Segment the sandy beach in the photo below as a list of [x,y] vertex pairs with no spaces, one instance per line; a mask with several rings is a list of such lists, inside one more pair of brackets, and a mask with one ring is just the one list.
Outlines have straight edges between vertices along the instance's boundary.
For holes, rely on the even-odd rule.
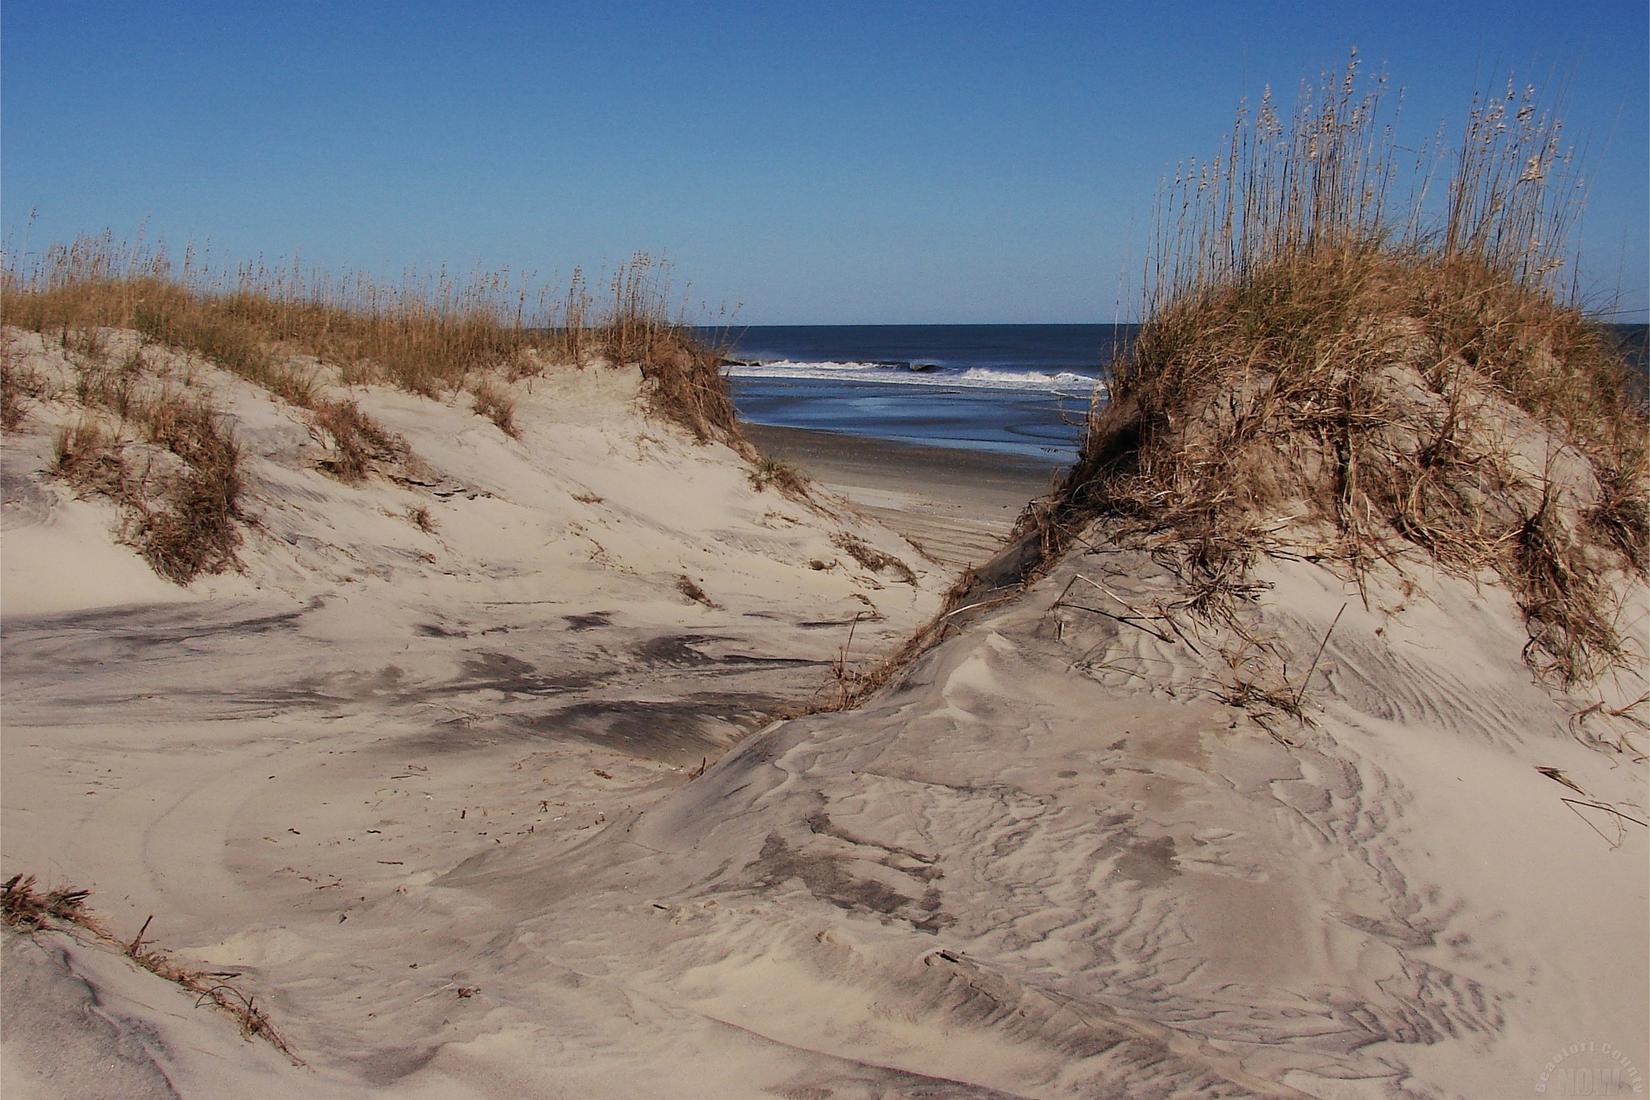
[[765,453],[792,463],[867,514],[920,545],[936,561],[955,570],[982,562],[995,553],[1029,500],[1047,493],[1063,467],[1054,463],[955,448],[919,446],[813,430],[749,425],[746,431]]

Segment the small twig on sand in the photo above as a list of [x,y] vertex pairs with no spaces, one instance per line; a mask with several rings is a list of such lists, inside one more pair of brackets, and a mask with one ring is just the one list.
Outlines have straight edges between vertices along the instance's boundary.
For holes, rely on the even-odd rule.
[[941,616],[942,620],[947,620],[954,616],[970,610],[1002,603],[1018,593],[1010,592],[1003,595],[980,601],[953,609]]
[[1650,823],[1632,816],[1610,805],[1594,801],[1575,799],[1563,797],[1562,801],[1573,806],[1582,806],[1606,811],[1621,819],[1643,827],[1650,828]]
[[1320,644],[1309,669],[1294,699],[1296,709],[1299,709],[1300,705],[1315,669],[1340,618],[1348,605],[1344,602],[1342,607],[1337,613]]
[[1168,635],[1142,622],[1139,617],[1118,615],[1104,610],[1073,603],[1067,603],[1062,606],[1095,614],[1135,627],[1166,643],[1170,643],[1174,640]]
[[1541,774],[1573,790],[1577,793],[1585,796],[1587,792],[1556,767],[1539,765],[1534,768]]
[[146,931],[153,919],[153,914],[147,917],[136,936],[127,947],[127,953],[135,955],[143,941]]
[[[1624,836],[1623,821],[1650,828],[1650,824],[1623,812],[1610,805],[1594,801],[1561,797],[1561,801],[1614,849],[1620,847]],[[1611,814],[1616,818],[1617,835],[1613,841],[1580,811],[1580,806],[1604,811]]]

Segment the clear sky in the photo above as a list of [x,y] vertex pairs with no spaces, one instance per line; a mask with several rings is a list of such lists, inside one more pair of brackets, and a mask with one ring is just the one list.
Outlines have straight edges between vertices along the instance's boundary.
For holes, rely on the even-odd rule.
[[1618,298],[1623,320],[1645,320],[1650,278],[1650,32],[1645,1],[1462,0],[1422,3],[788,3],[371,3],[89,3],[6,0],[0,11],[0,213],[11,246],[45,242],[105,228],[207,245],[216,261],[301,256],[303,264],[394,277],[407,268],[506,266],[558,281],[576,264],[603,270],[638,248],[667,255],[693,301],[739,306],[742,323],[1084,322],[1129,319],[1157,181],[1179,159],[1213,153],[1239,102],[1269,82],[1290,100],[1300,80],[1342,64],[1351,45],[1405,89],[1404,132],[1418,142],[1443,121],[1457,127],[1473,90],[1517,76],[1561,91],[1569,135],[1587,144],[1595,176],[1583,234],[1583,283],[1595,307]]

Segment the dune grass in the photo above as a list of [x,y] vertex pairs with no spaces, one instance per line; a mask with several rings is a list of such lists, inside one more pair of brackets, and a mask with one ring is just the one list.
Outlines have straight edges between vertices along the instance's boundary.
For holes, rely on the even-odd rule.
[[52,471],[83,493],[107,496],[121,510],[120,538],[137,549],[159,575],[183,585],[204,573],[220,573],[235,566],[240,540],[241,450],[225,420],[198,394],[155,378],[142,348],[115,357],[99,329],[83,329],[64,343],[74,373],[69,384],[78,418],[59,427],[53,439]]
[[146,922],[130,942],[117,938],[87,908],[88,890],[61,887],[41,892],[35,876],[18,874],[0,884],[0,922],[23,935],[52,930],[71,930],[125,956],[138,966],[194,995],[198,1006],[210,1004],[227,1013],[238,1025],[244,1039],[262,1038],[299,1066],[303,1065],[254,998],[232,982],[236,973],[200,971],[178,965],[164,952],[145,941],[150,921]]
[[53,471],[81,491],[111,498],[122,512],[121,540],[133,545],[159,575],[185,586],[201,574],[221,573],[234,567],[241,540],[241,448],[217,411],[199,399],[171,389],[151,396],[135,396],[130,381],[111,384],[106,377],[83,370],[80,383],[87,412],[77,421],[60,429],[54,439]]
[[752,486],[759,491],[764,491],[771,486],[783,494],[798,500],[806,500],[809,496],[809,483],[805,474],[792,463],[770,457],[762,457],[754,461],[748,474]]
[[0,429],[13,430],[22,424],[32,403],[44,396],[47,382],[36,372],[13,362],[10,356],[0,352]]
[[846,552],[863,567],[879,574],[890,570],[901,583],[915,584],[918,579],[907,563],[896,556],[880,551],[847,532],[837,532],[832,538],[832,544]]
[[[84,414],[56,434],[54,471],[79,489],[115,500],[122,513],[121,538],[137,547],[159,574],[179,583],[233,567],[239,536],[240,453],[232,434],[185,378],[180,389],[164,390],[145,360],[146,349],[176,349],[202,357],[303,411],[313,436],[332,451],[319,467],[345,484],[392,471],[412,454],[407,444],[329,386],[331,382],[389,384],[433,398],[466,391],[474,411],[517,438],[515,383],[546,371],[605,366],[639,368],[645,398],[655,415],[680,425],[701,442],[723,442],[754,462],[720,371],[722,352],[672,312],[666,267],[641,253],[619,268],[599,306],[576,268],[565,296],[534,296],[507,272],[417,280],[388,288],[359,275],[340,279],[253,264],[225,273],[200,263],[191,250],[175,265],[163,248],[118,241],[108,232],[25,257],[8,248],[0,273],[0,323],[57,340],[76,369],[72,397]],[[16,430],[45,395],[45,381],[8,351],[0,355],[0,423]],[[136,330],[144,344],[115,362],[116,330]]]
[[519,431],[515,422],[515,399],[508,389],[493,378],[486,378],[473,385],[470,392],[474,409],[478,414],[490,420],[505,434],[513,438],[519,438]]
[[[67,343],[96,339],[100,328],[133,328],[155,344],[187,349],[303,408],[315,400],[315,372],[293,358],[306,357],[336,366],[346,383],[380,382],[432,397],[468,388],[501,395],[495,379],[509,381],[551,369],[599,362],[641,369],[652,408],[704,440],[724,441],[746,450],[719,368],[722,349],[711,346],[671,308],[668,270],[645,254],[637,254],[612,276],[610,298],[598,308],[577,268],[565,296],[533,291],[507,271],[479,273],[461,281],[445,274],[388,287],[359,274],[341,278],[255,264],[224,272],[200,264],[191,251],[176,265],[163,248],[118,241],[108,232],[23,257],[10,248],[0,269],[0,323],[58,336]],[[505,410],[501,398],[477,410],[497,422]],[[6,393],[21,392],[8,381]]]
[[406,456],[408,449],[406,443],[364,412],[354,400],[328,398],[315,400],[308,408],[311,435],[331,443],[332,455],[320,464],[322,470],[344,483],[359,483],[381,466],[392,465]]
[[[1285,524],[1327,532],[1327,559],[1349,563],[1354,576],[1416,550],[1448,570],[1471,575],[1493,569],[1517,596],[1530,629],[1529,662],[1564,684],[1588,679],[1631,654],[1601,575],[1612,567],[1643,574],[1646,563],[1646,416],[1627,385],[1627,366],[1606,333],[1583,314],[1563,280],[1566,236],[1582,201],[1574,159],[1560,146],[1561,125],[1528,88],[1474,101],[1458,148],[1404,154],[1384,104],[1385,80],[1359,84],[1355,54],[1343,74],[1304,94],[1287,125],[1266,100],[1254,117],[1243,112],[1219,157],[1182,170],[1160,198],[1157,232],[1142,289],[1147,309],[1136,346],[1109,377],[1110,402],[1091,414],[1079,460],[1057,493],[1022,521],[1042,542],[1043,559],[1060,554],[1096,516],[1171,539],[1192,609],[1207,612],[1246,595],[1249,569]],[[1545,448],[1536,458],[1520,453],[1520,441]]]

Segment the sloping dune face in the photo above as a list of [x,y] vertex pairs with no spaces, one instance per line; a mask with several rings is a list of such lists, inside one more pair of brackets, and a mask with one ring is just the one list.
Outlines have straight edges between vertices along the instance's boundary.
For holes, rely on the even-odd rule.
[[[830,698],[832,664],[847,645],[856,663],[901,640],[933,613],[951,579],[910,544],[825,495],[765,487],[744,455],[650,416],[638,370],[551,368],[509,387],[513,437],[459,395],[439,401],[383,386],[343,387],[315,362],[316,389],[301,406],[200,359],[112,329],[70,341],[8,329],[8,370],[29,379],[24,418],[4,435],[4,867],[92,891],[92,908],[125,943],[152,912],[148,937],[194,967],[236,973],[310,1065],[337,1069],[336,1087],[403,1073],[442,1029],[403,1031],[373,1000],[480,1020],[491,1011],[403,948],[426,935],[471,952],[509,929],[482,906],[461,919],[428,883],[471,855],[524,844],[558,851],[684,782],[779,709]],[[107,1004],[123,1050],[147,1050],[187,1095],[245,1087],[190,1057],[217,1045],[190,1029],[235,1029],[170,985],[139,997],[68,940],[35,961],[70,984],[53,1002]],[[229,560],[161,554],[153,535],[179,530],[177,496],[204,483],[205,442],[228,440],[238,457],[216,482],[236,489],[213,538]],[[29,1055],[8,1015],[8,1096]],[[161,577],[154,562],[203,564],[188,586]],[[8,952],[8,979],[36,956]],[[386,904],[401,915],[367,919],[362,907]],[[336,1015],[315,1002],[342,996]]]
[[[1535,684],[1520,656],[1527,638],[1507,596],[1448,576],[1376,588],[1367,610],[1351,585],[1315,564],[1283,562],[1260,573],[1271,592],[1247,629],[1312,651],[1336,622],[1310,685],[1312,726],[1277,723],[1274,737],[1210,694],[1233,670],[1212,654],[1237,640],[1216,630],[1153,633],[1079,607],[1126,616],[1176,596],[1175,580],[1144,550],[1075,555],[1012,604],[969,624],[863,711],[792,722],[741,747],[701,780],[567,860],[524,868],[482,861],[443,880],[522,913],[514,948],[542,965],[599,975],[568,1000],[639,1000],[741,1048],[755,1035],[772,1045],[770,1069],[747,1082],[801,1095],[863,1081],[929,1080],[933,1095],[1502,1095],[1534,1087],[1549,1059],[1580,1035],[1641,1060],[1645,1020],[1644,774],[1621,720],[1577,719],[1585,703]],[[723,1056],[706,1050],[700,1073],[712,1074]],[[1643,591],[1629,609],[1643,635]]]
[[[596,372],[521,398],[519,444],[454,406],[373,390],[360,401],[426,463],[410,488],[385,475],[348,487],[313,471],[328,456],[258,396],[221,395],[239,419],[260,525],[243,536],[243,575],[198,582],[184,602],[15,614],[6,618],[6,864],[65,868],[123,931],[156,912],[153,934],[199,966],[240,975],[307,1066],[220,1041],[227,1024],[127,977],[71,943],[6,962],[62,1002],[103,1004],[93,1049],[143,1050],[133,1081],[158,1064],[185,1094],[295,1095],[843,1097],[1518,1095],[1565,1071],[1646,1066],[1646,833],[1642,663],[1563,685],[1532,670],[1528,611],[1495,572],[1442,571],[1418,551],[1352,570],[1331,531],[1285,508],[1216,607],[1189,569],[1185,539],[1133,517],[1089,517],[1033,583],[969,595],[931,647],[856,710],[791,719],[742,739],[766,699],[804,695],[868,599],[885,619],[859,623],[853,645],[882,649],[932,611],[939,579],[920,571],[914,585],[845,560],[836,519],[752,486],[741,465],[632,417],[633,380]],[[1650,628],[1644,583],[1619,567],[1598,572],[1624,645]],[[1585,488],[1588,468],[1559,469],[1534,423],[1488,401],[1482,406],[1542,468]],[[398,516],[436,487],[435,534],[454,540],[447,571],[412,552],[430,533]],[[22,530],[69,509],[55,484],[18,475],[38,490]],[[921,566],[892,536],[862,523],[847,533]],[[717,608],[682,594],[686,573]]]
[[[1618,649],[1608,674],[1591,679],[1554,670],[1542,604],[1491,568],[1448,567],[1397,528],[1355,545],[1311,510],[1306,492],[1326,470],[1294,447],[1211,578],[1207,546],[1142,513],[1090,515],[1033,585],[973,595],[942,640],[858,711],[790,721],[741,746],[698,781],[569,854],[522,864],[510,853],[472,860],[439,882],[520,914],[511,959],[579,975],[555,1018],[582,1038],[569,1063],[597,1076],[619,1061],[659,1088],[659,1060],[753,1095],[1508,1095],[1558,1081],[1630,1080],[1645,1062],[1646,839],[1642,641],[1650,625],[1645,585],[1630,555],[1607,549],[1574,550]],[[1602,480],[1549,429],[1481,385],[1464,445],[1498,459],[1480,506],[1573,531],[1595,514]],[[1439,410],[1400,357],[1392,362],[1391,423],[1424,429],[1365,452],[1367,477],[1406,455]],[[1176,423],[1224,423],[1232,404],[1216,393]],[[461,1064],[456,1047],[437,1054],[428,1071]],[[638,1012],[642,1027],[614,1030],[619,1012]]]

